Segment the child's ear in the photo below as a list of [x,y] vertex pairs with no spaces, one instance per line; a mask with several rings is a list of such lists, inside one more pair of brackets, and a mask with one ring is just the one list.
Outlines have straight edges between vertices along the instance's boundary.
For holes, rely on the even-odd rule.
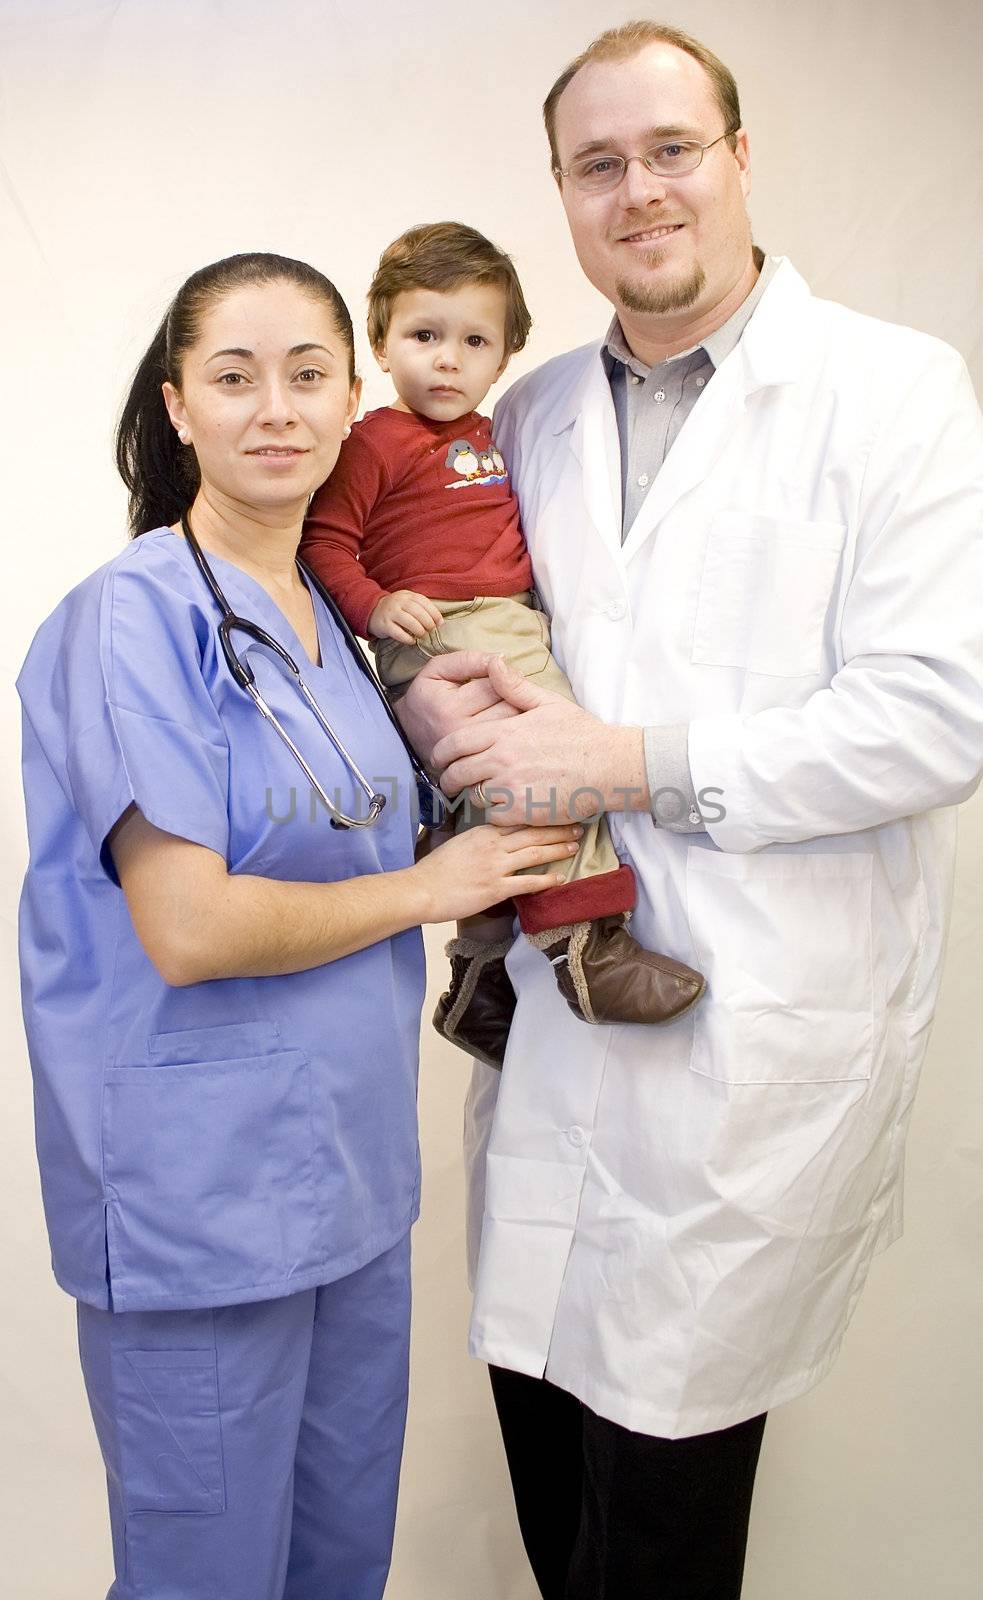
[[372,353],[381,370],[388,374],[390,370],[389,362],[386,356],[384,345],[380,345],[372,347]]
[[357,415],[362,393],[362,377],[356,374],[351,387],[348,406],[346,410],[345,426],[349,430]]

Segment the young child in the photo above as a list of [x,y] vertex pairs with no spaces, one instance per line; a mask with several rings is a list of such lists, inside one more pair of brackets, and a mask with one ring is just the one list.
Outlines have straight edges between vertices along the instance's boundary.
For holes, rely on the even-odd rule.
[[[397,399],[356,423],[333,472],[312,501],[301,551],[355,631],[371,640],[381,680],[398,697],[430,656],[460,649],[498,652],[542,686],[573,699],[571,688],[549,652],[549,626],[532,593],[532,571],[506,466],[492,439],[489,421],[476,410],[515,352],[524,346],[531,322],[511,260],[478,232],[460,224],[442,223],[410,229],[384,251],[369,290],[368,336],[378,363],[392,377]],[[567,875],[565,884],[518,900],[519,926],[552,962],[560,990],[577,1016],[588,1022],[665,1022],[696,1004],[706,984],[700,973],[639,946],[624,927],[635,900],[635,875],[619,863],[603,818],[587,824],[576,857],[555,867]],[[452,983],[438,1004],[433,1023],[443,1036],[492,1065],[501,1065],[515,1000],[503,961],[512,943],[511,922],[487,917],[468,920],[448,946]],[[484,820],[476,807],[470,821]]]

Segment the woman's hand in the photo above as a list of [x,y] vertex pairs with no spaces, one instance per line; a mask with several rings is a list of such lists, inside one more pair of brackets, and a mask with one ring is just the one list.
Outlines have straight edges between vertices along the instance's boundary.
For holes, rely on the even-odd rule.
[[423,595],[409,590],[398,590],[385,596],[374,608],[368,620],[368,632],[371,637],[394,639],[407,645],[439,626],[443,616],[436,604]]
[[410,871],[417,876],[424,896],[424,923],[465,919],[505,899],[556,887],[563,876],[546,870],[515,877],[523,868],[546,867],[552,862],[571,858],[576,852],[583,830],[580,826],[502,827],[480,825],[450,839],[417,862]]

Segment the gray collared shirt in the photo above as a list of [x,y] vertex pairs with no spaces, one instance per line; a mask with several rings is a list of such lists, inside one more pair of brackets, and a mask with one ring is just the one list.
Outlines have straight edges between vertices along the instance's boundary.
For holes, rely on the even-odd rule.
[[[757,256],[759,276],[749,295],[726,322],[699,345],[650,368],[629,350],[617,315],[608,329],[601,355],[611,388],[619,435],[622,476],[622,541],[626,536],[653,481],[686,420],[719,366],[735,349],[779,262],[774,258]],[[644,729],[646,769],[654,816],[660,825],[677,832],[703,831],[689,765],[687,724]]]
[[697,346],[649,368],[629,350],[617,316],[608,329],[602,354],[614,401],[621,451],[622,479],[622,540],[627,535],[649,488],[685,422],[717,368],[736,347],[764,291],[777,268],[777,260],[765,257],[753,289],[731,317]]

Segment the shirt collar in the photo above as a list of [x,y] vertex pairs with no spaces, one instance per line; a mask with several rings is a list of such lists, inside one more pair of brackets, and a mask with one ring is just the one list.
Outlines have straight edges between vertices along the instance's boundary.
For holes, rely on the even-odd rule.
[[[708,336],[700,344],[669,358],[672,363],[692,357],[695,351],[702,349],[716,370],[736,347],[767,286],[777,269],[779,258],[764,256],[754,288],[726,322]],[[644,379],[651,370],[629,349],[617,315],[614,315],[602,345],[602,355],[609,375],[613,372],[615,363],[619,362]]]

